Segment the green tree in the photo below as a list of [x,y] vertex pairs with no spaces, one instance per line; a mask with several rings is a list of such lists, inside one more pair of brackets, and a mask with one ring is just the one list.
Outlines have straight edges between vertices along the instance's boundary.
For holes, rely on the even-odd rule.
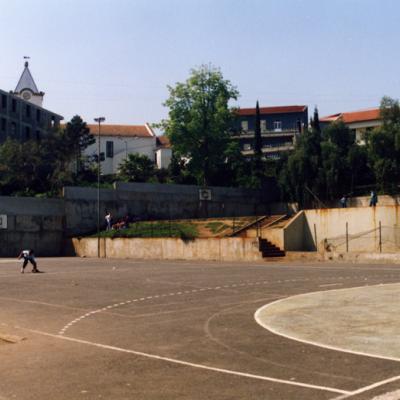
[[23,142],[7,139],[0,147],[0,190],[1,194],[35,195],[41,193],[51,196],[58,195],[63,185],[74,184],[83,173],[87,174],[89,170],[82,162],[79,174],[75,173],[72,164],[83,159],[82,152],[94,139],[89,133],[85,123],[76,115],[64,129],[51,130],[45,134],[40,141],[31,140]]
[[235,114],[229,107],[229,100],[237,99],[238,91],[229,81],[224,79],[220,70],[209,66],[202,66],[191,71],[191,76],[183,83],[178,83],[173,87],[168,87],[169,97],[165,103],[169,110],[169,118],[161,123],[177,156],[187,160],[186,166],[191,175],[195,177],[198,184],[207,185],[215,183],[214,176],[225,161],[225,154],[230,138],[230,132]]
[[32,140],[21,143],[15,140],[7,139],[0,147],[0,183],[1,193],[10,195],[14,194],[30,196],[40,193],[46,193],[50,195],[56,194],[64,184],[69,184],[73,182],[71,171],[65,167],[65,153],[60,150],[62,147],[62,139],[59,131],[55,131],[51,135],[47,135],[40,143]]
[[333,123],[326,128],[323,133],[323,140],[321,144],[321,155],[323,178],[323,186],[325,189],[325,193],[320,193],[321,197],[328,200],[332,200],[350,192],[351,191],[352,173],[349,154],[352,147],[356,146],[355,141],[355,136],[343,122],[339,121]]
[[169,179],[172,183],[181,184],[196,184],[197,182],[195,178],[188,169],[186,164],[186,160],[178,156],[174,150],[172,153],[171,162],[168,168],[168,173]]
[[155,165],[146,155],[138,154],[133,154],[129,154],[127,159],[126,159],[120,164],[118,174],[117,173],[118,178],[124,181],[129,182],[146,182],[155,176]]
[[388,97],[384,97],[381,102],[380,108],[380,112],[382,120],[382,125],[374,130],[367,138],[368,148],[368,152],[370,160],[375,177],[377,186],[379,190],[390,193],[397,192],[400,181],[400,110],[399,101]]
[[95,137],[91,134],[86,122],[84,122],[80,116],[76,115],[66,125],[62,133],[64,150],[69,156],[69,162],[75,162],[75,170],[77,175],[85,174],[86,164],[86,160],[83,156],[83,152],[87,147],[95,142]]
[[281,189],[285,197],[298,202],[303,207],[310,205],[313,200],[313,194],[318,197],[323,191],[323,177],[321,153],[321,148],[322,136],[320,130],[312,125],[311,129],[307,129],[298,137],[293,153],[288,156],[287,163],[283,165],[278,178]]

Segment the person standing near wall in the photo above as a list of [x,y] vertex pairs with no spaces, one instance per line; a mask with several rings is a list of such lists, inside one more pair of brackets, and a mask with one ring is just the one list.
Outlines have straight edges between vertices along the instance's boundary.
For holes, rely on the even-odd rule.
[[373,207],[375,207],[378,201],[378,199],[377,195],[375,191],[371,191],[370,203],[369,205]]
[[112,226],[111,224],[112,220],[112,218],[111,213],[106,211],[105,222],[106,220],[106,231],[111,230]]

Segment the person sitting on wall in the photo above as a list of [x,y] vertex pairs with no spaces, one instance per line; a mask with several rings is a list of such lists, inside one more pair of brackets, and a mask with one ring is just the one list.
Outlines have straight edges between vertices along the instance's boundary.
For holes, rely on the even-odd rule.
[[128,226],[127,225],[124,219],[121,219],[116,222],[116,223],[112,225],[112,229],[117,230],[124,229]]

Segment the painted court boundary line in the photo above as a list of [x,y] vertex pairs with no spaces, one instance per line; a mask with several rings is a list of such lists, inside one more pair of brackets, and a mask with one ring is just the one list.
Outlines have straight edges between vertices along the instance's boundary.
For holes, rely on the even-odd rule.
[[340,396],[333,399],[334,400],[341,400],[346,399],[359,394],[364,393],[371,390],[389,383],[396,382],[394,381],[400,380],[400,376],[394,376],[396,377],[389,378],[385,380],[377,382],[368,386],[364,387],[352,392]]
[[[320,343],[297,338],[278,331],[264,323],[261,318],[260,315],[263,310],[273,305],[290,299],[308,296],[309,295],[315,295],[327,292],[339,292],[347,290],[354,290],[374,286],[380,286],[399,285],[399,283],[391,283],[384,285],[380,284],[376,285],[367,285],[350,288],[333,289],[328,291],[320,291],[312,292],[291,296],[272,302],[261,307],[255,312],[254,317],[257,323],[270,332],[279,336],[302,343],[308,344],[331,350],[374,358],[400,362],[399,358],[380,356],[368,353],[349,350],[338,347],[326,345]],[[381,386],[400,380],[400,375],[399,375],[372,384],[344,394],[332,400],[340,400],[347,399],[356,395],[364,393]]]
[[275,301],[267,304],[263,306],[256,310],[254,317],[257,323],[265,329],[276,335],[295,341],[302,343],[340,352],[369,357],[378,359],[382,359],[391,361],[400,362],[400,358],[384,356],[365,352],[357,351],[350,350],[335,346],[327,345],[322,343],[304,339],[298,338],[282,332],[274,328],[263,322],[260,316],[261,312],[266,309],[278,303],[283,302],[287,300],[302,297],[311,296],[323,293],[339,291],[346,291],[355,290],[363,288],[376,286],[377,287],[395,285],[399,285],[399,283],[390,283],[388,284],[368,285],[349,288],[334,289],[326,291],[320,291],[305,293],[298,295],[291,296],[281,299]]
[[[191,294],[205,291],[227,289],[234,289],[247,286],[257,286],[267,284],[275,284],[297,282],[306,282],[310,281],[310,278],[298,278],[296,279],[283,279],[274,281],[268,280],[254,282],[234,283],[212,287],[205,287],[189,290],[182,290],[182,291],[159,294],[128,300],[113,304],[108,305],[98,309],[90,311],[74,319],[64,326],[58,333],[63,335],[74,325],[85,319],[105,311],[109,311],[114,308],[127,305],[132,303],[171,296]],[[342,285],[342,282],[349,279],[352,277],[328,277],[324,279],[317,277],[317,281],[341,280],[341,282],[334,283],[334,285]],[[387,277],[392,275],[384,275]]]
[[258,375],[231,370],[203,365],[166,357],[156,355],[133,350],[97,343],[71,337],[34,330],[16,326],[16,328],[20,329],[41,335],[63,340],[87,345],[98,348],[126,353],[153,359],[191,367],[211,371],[242,377],[283,384],[305,388],[336,393],[343,395],[349,395],[351,392],[335,388],[315,385],[299,382],[291,381]]

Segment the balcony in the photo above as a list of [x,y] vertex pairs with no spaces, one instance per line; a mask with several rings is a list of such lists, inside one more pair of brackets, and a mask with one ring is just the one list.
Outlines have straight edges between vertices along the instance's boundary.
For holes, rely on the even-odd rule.
[[[299,130],[293,129],[289,129],[287,130],[275,131],[271,130],[263,131],[262,130],[261,135],[263,138],[284,137],[292,137],[300,132],[297,131]],[[246,130],[248,131],[236,132],[234,133],[232,137],[236,139],[245,138],[254,138],[255,134],[255,130]]]
[[[264,145],[262,148],[262,153],[267,155],[271,153],[277,153],[290,151],[294,150],[294,146],[293,142],[288,142],[284,143],[276,144]],[[250,156],[254,154],[254,150],[252,147],[251,149],[241,150],[242,154],[246,156]]]

